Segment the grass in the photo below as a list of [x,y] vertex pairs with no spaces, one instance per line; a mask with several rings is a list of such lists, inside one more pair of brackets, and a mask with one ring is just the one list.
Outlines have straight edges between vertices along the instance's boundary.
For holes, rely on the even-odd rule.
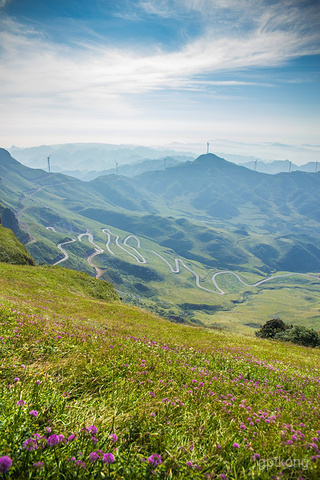
[[29,253],[26,249],[17,239],[11,229],[5,228],[0,225],[0,262],[8,262],[14,264],[21,264],[34,265],[35,263],[33,259]]
[[83,478],[128,479],[170,478],[175,479],[265,479],[276,478],[317,480],[320,474],[319,455],[319,404],[320,350],[223,333],[218,331],[173,324],[147,312],[122,303],[111,286],[86,275],[59,267],[34,267],[0,264],[0,359],[0,457],[9,457],[13,464],[3,478],[79,479]]

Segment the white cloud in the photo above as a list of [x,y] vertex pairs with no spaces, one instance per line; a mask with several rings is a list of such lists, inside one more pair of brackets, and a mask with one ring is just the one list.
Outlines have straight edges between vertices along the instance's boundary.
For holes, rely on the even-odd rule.
[[[248,71],[254,67],[269,67],[282,65],[289,60],[304,55],[320,54],[320,29],[315,28],[319,20],[319,13],[310,7],[298,8],[299,2],[287,0],[275,3],[267,8],[263,1],[243,0],[145,0],[139,4],[145,13],[166,17],[194,11],[203,17],[203,36],[188,40],[181,49],[171,52],[150,50],[149,54],[139,52],[130,47],[122,49],[103,44],[83,45],[74,49],[69,46],[55,44],[42,32],[3,18],[0,25],[0,59],[2,66],[0,72],[0,100],[5,117],[25,118],[32,114],[36,125],[43,116],[49,116],[52,112],[58,119],[64,116],[75,124],[79,123],[78,118],[97,119],[101,129],[106,118],[110,122],[126,117],[130,119],[143,113],[137,102],[131,99],[155,90],[203,90],[214,86],[232,88],[247,85],[257,85],[256,82],[228,78],[229,72]],[[264,81],[259,86],[272,87],[272,82]],[[224,14],[227,10],[233,12],[231,19]],[[216,29],[213,23],[213,16],[220,24]],[[220,76],[224,71],[226,75],[226,81]],[[0,0],[0,6],[5,6],[5,0]],[[213,78],[219,72],[219,81]]]
[[[155,89],[170,88],[195,87],[197,82],[196,77],[214,72],[229,72],[253,67],[276,66],[298,56],[320,53],[317,33],[298,34],[293,30],[278,29],[265,18],[258,28],[238,38],[230,37],[215,39],[207,32],[204,37],[194,40],[178,51],[170,53],[163,52],[149,55],[142,55],[129,49],[123,50],[102,46],[84,48],[80,51],[74,51],[69,47],[52,44],[41,34],[32,30],[26,33],[18,24],[7,22],[0,34],[0,43],[3,48],[0,78],[2,87],[0,96],[59,97],[70,106],[78,103],[95,102],[100,106],[114,101],[119,95],[142,93]],[[239,82],[226,82],[220,81],[219,86],[239,85]],[[199,80],[199,87],[205,84]]]

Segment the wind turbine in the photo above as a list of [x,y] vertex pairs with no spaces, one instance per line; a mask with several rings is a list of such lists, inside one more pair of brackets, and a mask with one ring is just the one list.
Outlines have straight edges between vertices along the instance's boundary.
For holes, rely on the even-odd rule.
[[207,143],[207,155],[209,152],[209,145],[210,145],[208,141]]
[[315,164],[315,173],[317,173],[318,169],[318,161],[316,161]]
[[166,156],[163,160],[164,164],[164,169],[165,171],[166,167],[167,158]]
[[290,160],[289,167],[289,174],[291,171],[291,167],[292,163]]
[[115,159],[114,161],[116,165],[116,175],[118,175],[119,167],[119,165],[117,161]]
[[48,173],[51,173],[50,164],[50,159],[52,155],[52,153],[48,156],[44,156],[47,158],[48,168]]
[[256,158],[254,165],[254,171],[256,171],[257,165],[258,158],[257,160]]

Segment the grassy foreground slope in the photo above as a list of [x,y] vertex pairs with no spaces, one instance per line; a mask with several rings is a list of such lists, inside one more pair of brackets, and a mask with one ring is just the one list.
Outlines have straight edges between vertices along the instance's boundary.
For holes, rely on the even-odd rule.
[[14,264],[36,265],[33,259],[23,244],[22,245],[11,230],[0,225],[0,262],[6,262]]
[[319,401],[320,349],[310,349],[170,323],[134,307],[122,304],[110,285],[81,273],[57,267],[14,266],[2,263],[0,267],[0,472],[7,478],[71,479],[75,478],[136,479],[161,478],[185,479],[202,478],[254,479],[287,478],[319,479],[319,463],[320,417]]

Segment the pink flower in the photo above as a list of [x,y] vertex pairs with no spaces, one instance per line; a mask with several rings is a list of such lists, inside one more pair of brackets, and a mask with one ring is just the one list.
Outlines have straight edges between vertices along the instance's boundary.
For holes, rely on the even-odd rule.
[[162,463],[161,456],[157,454],[154,454],[148,457],[148,461],[151,466],[155,467],[160,464]]
[[29,438],[23,443],[23,447],[27,450],[29,451],[33,451],[37,449],[38,445],[35,439]]
[[3,456],[1,457],[0,458],[0,473],[3,474],[8,472],[12,465],[12,461],[10,457],[8,456]]
[[54,435],[51,435],[48,439],[48,445],[50,446],[54,446],[58,444],[59,443],[59,439],[58,435],[52,434]]
[[29,413],[31,416],[36,417],[38,416],[38,412],[34,410],[31,410]]
[[112,453],[106,453],[105,455],[104,453],[102,460],[104,463],[111,464],[115,462],[115,459]]

